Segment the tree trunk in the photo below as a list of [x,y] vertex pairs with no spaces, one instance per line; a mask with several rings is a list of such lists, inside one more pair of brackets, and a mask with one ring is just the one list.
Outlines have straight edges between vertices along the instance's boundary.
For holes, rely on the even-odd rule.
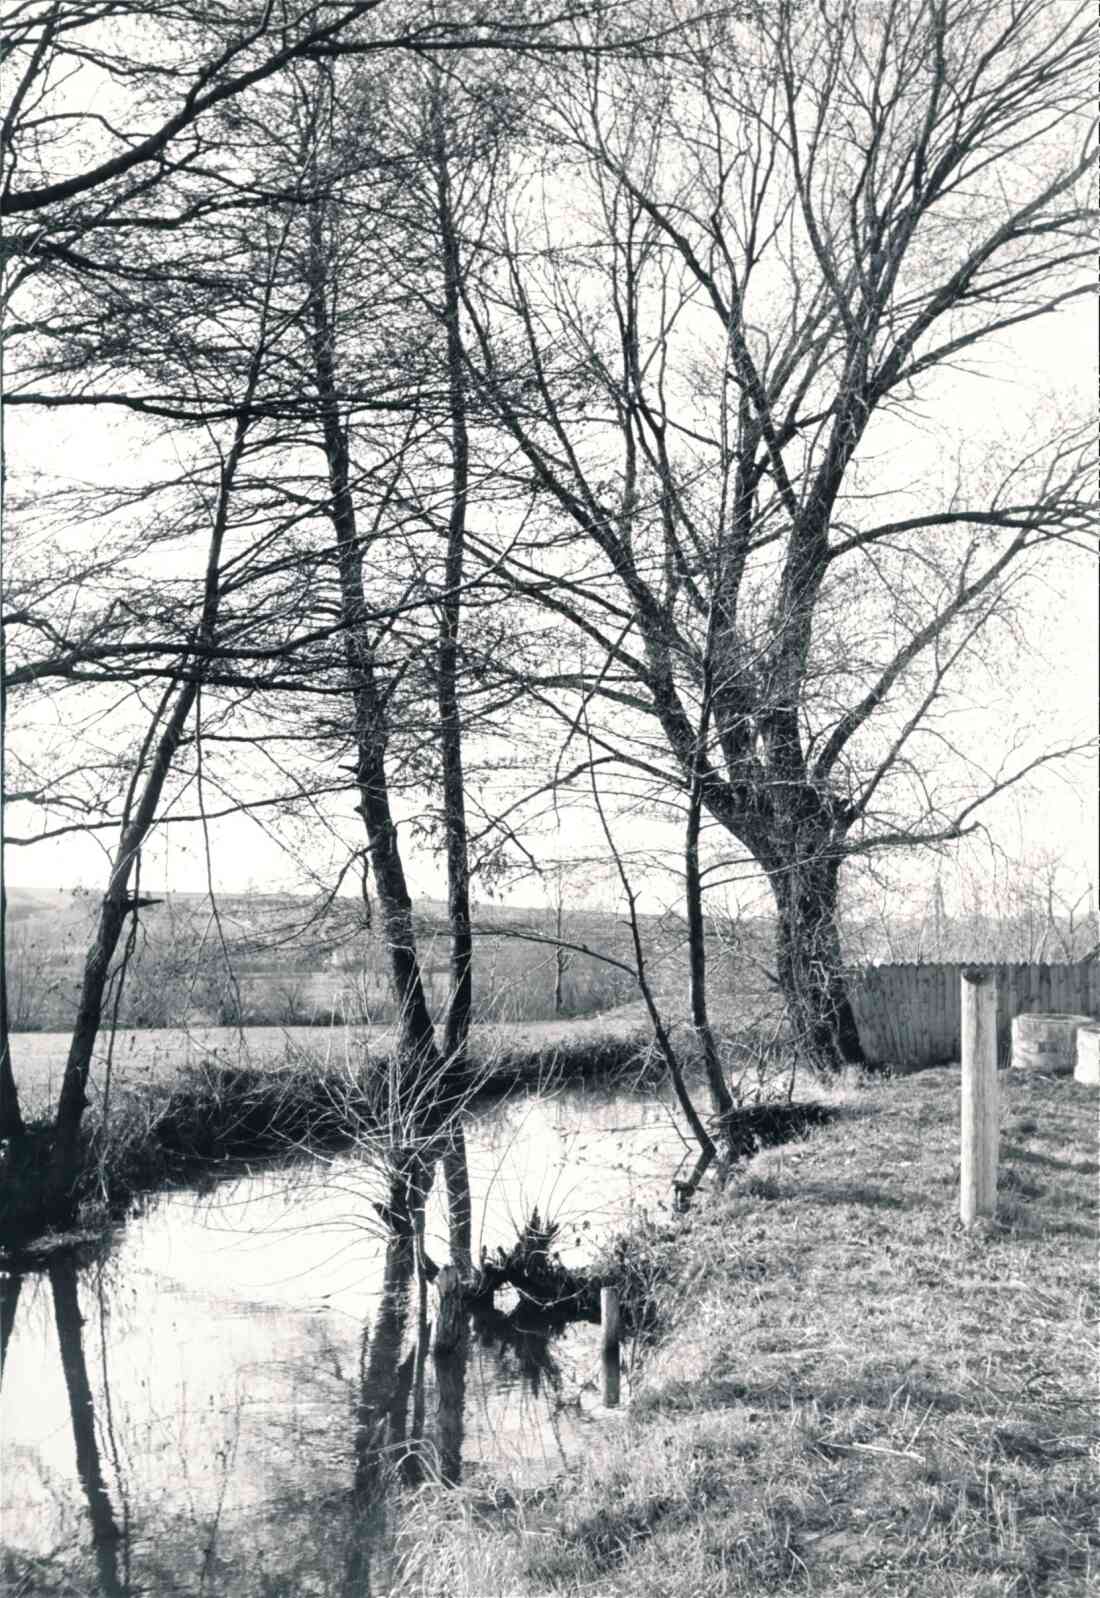
[[[170,681],[147,731],[127,792],[120,837],[94,940],[86,958],[79,1003],[57,1111],[53,1157],[53,1180],[59,1192],[72,1183],[77,1167],[80,1125],[87,1102],[87,1078],[102,1017],[103,1000],[110,968],[127,915],[138,908],[130,893],[130,884],[143,843],[155,823],[163,789],[183,739],[187,721],[199,695],[201,658],[191,653],[195,644],[206,647],[214,642],[222,594],[221,559],[237,472],[244,454],[250,423],[248,409],[258,382],[265,344],[262,331],[250,361],[242,414],[236,423],[232,445],[221,468],[217,501],[207,554],[201,615],[192,637],[183,643],[179,671],[191,661],[192,677],[178,686]],[[163,716],[168,717],[158,738],[157,733]],[[177,698],[169,713],[173,691]]]
[[363,551],[351,487],[348,439],[342,418],[336,378],[335,329],[328,301],[328,266],[321,208],[315,205],[310,221],[309,294],[314,379],[331,495],[329,513],[336,539],[344,647],[353,712],[357,783],[395,997],[398,1005],[397,1070],[385,1103],[390,1174],[389,1214],[392,1220],[415,1217],[426,1201],[439,1148],[437,1140],[449,1116],[449,1091],[419,965],[412,906],[390,800],[386,756],[389,732],[387,706],[377,680],[375,651],[365,593]]
[[447,1200],[450,1256],[453,1263],[465,1276],[472,1269],[472,1208],[467,1153],[462,1122],[456,1118],[446,1137],[442,1158]]
[[390,978],[399,1007],[398,1050],[401,1066],[401,1106],[394,1106],[401,1119],[417,1103],[426,1074],[438,1071],[440,1061],[417,953],[413,914],[391,808],[386,762],[388,724],[385,702],[378,688],[374,649],[364,589],[363,553],[350,481],[349,451],[336,382],[335,333],[327,298],[328,269],[321,211],[316,206],[311,217],[310,254],[310,309],[315,384],[331,496],[329,514],[336,537],[344,646],[354,718],[357,785],[390,965]]
[[[696,771],[691,784],[685,839],[685,888],[689,946],[689,995],[692,1024],[701,1052],[714,1112],[727,1143],[728,1156],[732,1157],[734,1151],[728,1147],[730,1126],[735,1104],[722,1066],[708,1012],[703,894],[699,855],[699,842],[701,819],[701,784]],[[705,718],[700,743],[706,737]]]
[[[448,876],[448,912],[450,943],[450,987],[444,1039],[444,1091],[449,1094],[451,1083],[465,1082],[467,1045],[472,1009],[472,931],[469,885],[469,853],[465,806],[461,711],[458,688],[469,473],[466,385],[460,320],[461,254],[452,198],[442,74],[433,68],[431,92],[431,120],[435,166],[437,222],[442,257],[451,445],[451,498],[438,647],[437,688],[442,766],[442,790]],[[460,1272],[468,1273],[472,1264],[472,1218],[468,1168],[460,1105],[447,1108],[454,1119],[442,1154],[448,1206],[450,1257]]]
[[[54,1184],[58,1193],[72,1184],[77,1172],[80,1128],[88,1102],[87,1085],[92,1057],[102,1018],[103,1002],[111,966],[128,914],[137,909],[129,891],[140,850],[155,820],[163,788],[179,748],[188,717],[199,689],[197,679],[183,685],[157,743],[139,800],[123,830],[113,861],[111,876],[100,909],[97,929],[86,957],[75,1023],[65,1067],[56,1118],[52,1163]],[[172,690],[170,686],[162,699],[131,782],[131,803],[161,714],[165,711]]]
[[[6,667],[6,648],[2,618],[0,618],[0,1140],[21,1138],[25,1131],[11,1060],[7,968],[7,902],[4,851],[3,807],[6,795],[6,696],[4,682]],[[2,495],[3,462],[0,450],[0,495]]]
[[440,1480],[448,1486],[458,1486],[461,1482],[467,1371],[470,1337],[467,1310],[462,1306],[456,1340],[445,1352],[436,1352],[434,1359],[437,1398],[436,1439]]
[[412,907],[391,808],[385,758],[384,714],[377,691],[372,661],[365,660],[361,649],[356,663],[357,777],[368,846],[390,966],[390,978],[399,1007],[398,1052],[402,1068],[402,1117],[410,1111],[418,1119],[414,1106],[422,1089],[433,1076],[439,1078],[440,1058],[419,964]]
[[777,949],[778,971],[796,1049],[816,1072],[834,1074],[851,1064],[866,1064],[841,969],[840,939],[836,921],[839,883],[839,861],[814,859],[769,872],[778,912]]
[[[25,1131],[11,1059],[6,967],[6,939],[0,939],[0,1141],[21,1139]],[[0,922],[6,922],[6,899],[0,888]]]
[[554,1020],[560,1019],[564,1011],[564,979],[566,968],[566,952],[562,946],[564,912],[562,898],[562,889],[560,874],[557,885],[557,902],[555,908],[555,935],[557,942],[554,952],[555,961],[554,972]]

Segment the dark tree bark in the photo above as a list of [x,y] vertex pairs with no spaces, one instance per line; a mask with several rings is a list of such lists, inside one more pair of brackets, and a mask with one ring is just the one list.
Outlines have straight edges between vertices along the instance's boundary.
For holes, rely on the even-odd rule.
[[[101,904],[96,932],[85,959],[78,1005],[56,1115],[53,1160],[54,1180],[60,1192],[71,1185],[78,1171],[80,1127],[88,1104],[87,1087],[91,1062],[102,1019],[104,998],[111,967],[128,915],[136,912],[130,887],[143,844],[155,820],[163,789],[178,750],[197,694],[197,683],[185,683],[179,690],[155,747],[138,804],[122,833],[115,855],[108,887]],[[140,763],[132,776],[131,797],[139,780],[156,731],[158,717],[149,730]],[[168,709],[173,694],[169,687],[161,701],[160,716]]]
[[[6,629],[4,619],[0,615],[0,1140],[21,1138],[25,1130],[11,1059],[10,1042],[10,1021],[7,970],[7,903],[4,846],[5,839],[3,815],[7,794],[7,766]],[[0,540],[4,535],[5,466],[3,444],[3,423],[0,419]]]
[[[21,1139],[25,1130],[11,1058],[6,962],[7,958],[6,923],[7,906],[6,893],[2,877],[0,877],[0,1141]],[[0,853],[3,846],[2,834],[0,836]]]
[[386,759],[389,731],[386,707],[379,685],[364,585],[364,558],[350,478],[348,440],[337,389],[335,361],[335,330],[328,303],[328,268],[321,207],[315,204],[310,215],[309,308],[315,383],[330,492],[328,510],[336,538],[345,659],[353,710],[357,786],[389,959],[391,980],[399,1006],[399,1050],[403,1074],[403,1094],[410,1107],[430,1075],[439,1076],[440,1058],[418,958],[412,909],[390,799]]
[[827,858],[792,864],[773,872],[770,879],[778,911],[777,944],[778,973],[786,999],[796,1047],[813,1065],[835,1071],[849,1065],[866,1064],[843,975],[837,920],[840,860]]
[[714,1112],[728,1139],[734,1104],[719,1055],[708,1011],[704,907],[699,848],[703,803],[702,771],[710,728],[715,612],[712,608],[704,654],[702,688],[702,708],[690,778],[684,854],[689,967],[689,996],[692,1024],[700,1046]]
[[389,734],[387,706],[380,690],[364,585],[364,558],[350,478],[348,439],[340,409],[335,368],[335,329],[328,302],[328,269],[321,207],[315,204],[310,215],[309,260],[309,307],[314,378],[330,490],[329,515],[335,532],[345,659],[353,712],[357,787],[390,967],[391,982],[398,1005],[397,1072],[384,1109],[389,1121],[390,1218],[412,1217],[423,1210],[431,1184],[440,1133],[445,1130],[451,1106],[444,1059],[438,1048],[417,950],[413,913],[390,798],[386,756]]
[[468,1314],[464,1311],[457,1341],[446,1352],[433,1355],[437,1396],[436,1433],[439,1475],[445,1485],[456,1486],[461,1484],[467,1370],[470,1340]]
[[451,496],[438,646],[437,693],[442,760],[444,817],[447,854],[451,992],[446,1021],[444,1050],[449,1059],[464,1054],[469,1029],[472,997],[472,948],[468,852],[462,748],[462,720],[458,686],[470,452],[467,421],[465,365],[460,322],[462,268],[456,218],[453,213],[449,159],[444,118],[444,91],[440,74],[433,69],[430,108],[436,186],[437,224],[442,261],[450,422]]

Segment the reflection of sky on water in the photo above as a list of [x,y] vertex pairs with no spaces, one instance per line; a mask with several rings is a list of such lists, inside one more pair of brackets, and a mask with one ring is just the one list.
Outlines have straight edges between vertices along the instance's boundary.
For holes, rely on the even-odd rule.
[[[665,1105],[652,1098],[586,1095],[575,1091],[505,1103],[472,1127],[468,1142],[475,1221],[474,1250],[508,1245],[536,1206],[544,1220],[548,1215],[561,1220],[560,1251],[567,1264],[578,1264],[591,1256],[594,1239],[625,1219],[632,1204],[652,1204],[669,1194],[671,1173],[684,1145]],[[433,1241],[441,1255],[446,1253],[446,1216],[441,1192],[435,1191],[427,1220],[430,1253]]]
[[[171,1194],[125,1230],[106,1265],[84,1270],[79,1285],[83,1348],[103,1478],[116,1521],[127,1526],[127,1558],[144,1566],[157,1558],[163,1529],[184,1524],[222,1541],[259,1538],[281,1570],[286,1560],[274,1551],[289,1535],[286,1504],[300,1499],[297,1556],[318,1530],[316,1502],[343,1500],[354,1474],[354,1436],[363,1325],[373,1322],[379,1307],[385,1244],[370,1200],[381,1195],[378,1180],[354,1159],[344,1157],[294,1172],[269,1172],[226,1184],[207,1195]],[[565,1094],[498,1107],[469,1129],[476,1247],[509,1243],[532,1208],[562,1219],[562,1253],[572,1263],[590,1255],[594,1242],[636,1205],[664,1199],[681,1144],[666,1113],[654,1100]],[[0,1469],[5,1544],[37,1556],[90,1538],[49,1281],[41,1275],[23,1282],[0,1395]],[[532,1362],[472,1340],[466,1373],[463,1469],[535,1478],[562,1469],[588,1423],[570,1399],[589,1398],[599,1370],[597,1329],[573,1325],[552,1341],[552,1360],[532,1391]],[[172,1567],[182,1592],[204,1581],[190,1535]],[[428,1218],[428,1252],[445,1258],[445,1211],[437,1190]],[[427,1362],[425,1457],[431,1462],[435,1400],[431,1360]]]

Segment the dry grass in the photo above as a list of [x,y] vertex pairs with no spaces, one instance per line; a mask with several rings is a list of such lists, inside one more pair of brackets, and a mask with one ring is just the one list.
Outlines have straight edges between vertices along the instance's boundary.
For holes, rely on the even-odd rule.
[[1095,1340],[1096,1093],[1074,1082],[1005,1075],[998,1222],[966,1233],[957,1223],[958,1069],[944,1068],[841,1096],[839,1119],[805,1143],[757,1155],[720,1199],[645,1241],[649,1268],[662,1286],[662,1329],[624,1417],[593,1424],[591,1449],[568,1476],[538,1492],[506,1495],[501,1508],[464,1494],[425,1494],[406,1523],[404,1594],[474,1598],[563,1593],[594,1598],[699,1598],[799,1593],[910,1595],[922,1598],[1083,1598],[1099,1566]]

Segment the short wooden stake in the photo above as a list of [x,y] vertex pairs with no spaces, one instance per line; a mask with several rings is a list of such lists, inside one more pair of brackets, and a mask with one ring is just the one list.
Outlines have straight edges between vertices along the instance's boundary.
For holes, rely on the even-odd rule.
[[459,1346],[465,1317],[461,1274],[455,1266],[448,1264],[441,1268],[434,1283],[437,1296],[437,1310],[432,1348],[435,1355],[449,1354]]
[[961,1113],[960,1214],[964,1225],[971,1225],[980,1217],[991,1218],[995,1215],[999,1127],[997,1063],[997,984],[992,971],[964,970],[961,977]]
[[620,1400],[620,1322],[618,1293],[614,1287],[602,1287],[600,1299],[602,1338],[602,1394],[604,1406],[616,1407]]

